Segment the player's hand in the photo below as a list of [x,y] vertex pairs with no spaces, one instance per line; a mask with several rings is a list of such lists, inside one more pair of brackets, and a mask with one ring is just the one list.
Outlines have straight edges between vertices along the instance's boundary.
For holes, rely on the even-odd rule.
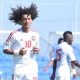
[[33,47],[33,52],[35,53],[39,53],[40,49],[35,47]]
[[18,54],[24,56],[22,55],[26,54],[27,50],[25,48],[21,48],[19,52],[20,53]]

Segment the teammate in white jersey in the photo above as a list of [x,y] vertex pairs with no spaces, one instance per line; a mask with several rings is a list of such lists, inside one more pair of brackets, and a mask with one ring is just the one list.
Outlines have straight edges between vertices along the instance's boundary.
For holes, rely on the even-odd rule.
[[69,63],[72,63],[77,66],[80,67],[80,65],[76,60],[76,58],[75,58],[73,49],[71,45],[73,40],[73,37],[72,32],[68,31],[66,31],[66,33],[65,31],[63,35],[64,39],[64,42],[60,44],[58,49],[57,52],[58,57],[56,58],[57,60],[57,64],[56,75],[55,80],[70,80],[70,70]]
[[13,64],[14,62],[13,68],[14,80],[38,80],[38,67],[37,63],[35,59],[35,55],[39,52],[40,48],[39,47],[39,35],[38,33],[31,30],[30,27],[30,26],[32,22],[38,15],[38,13],[36,5],[32,4],[31,5],[31,6],[27,8],[26,7],[22,8],[23,7],[19,6],[16,8],[12,8],[12,12],[9,17],[9,21],[10,20],[17,24],[21,25],[21,28],[16,30],[16,31],[11,32],[4,45],[4,50],[2,51],[6,54],[13,55]]

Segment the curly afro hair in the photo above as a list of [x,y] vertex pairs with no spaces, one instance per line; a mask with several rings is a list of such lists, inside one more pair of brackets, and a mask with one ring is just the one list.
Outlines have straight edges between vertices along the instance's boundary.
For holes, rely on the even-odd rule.
[[17,6],[17,8],[11,8],[12,12],[12,13],[9,14],[9,20],[14,22],[16,24],[22,25],[20,23],[22,15],[27,14],[27,15],[31,15],[32,20],[33,20],[38,17],[38,13],[36,5],[32,3],[30,7],[26,8],[27,7],[22,8],[22,6]]

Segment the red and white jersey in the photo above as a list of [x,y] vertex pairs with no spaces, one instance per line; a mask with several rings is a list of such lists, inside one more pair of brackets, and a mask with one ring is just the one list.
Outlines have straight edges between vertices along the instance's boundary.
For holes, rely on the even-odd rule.
[[[13,55],[14,63],[14,68],[17,72],[18,70],[17,69],[21,70],[18,68],[25,66],[30,63],[31,60],[35,59],[35,55],[32,51],[33,47],[35,47],[39,48],[39,34],[36,32],[31,31],[27,33],[22,31],[22,29],[19,29],[11,33],[10,34],[5,43],[4,48],[5,49],[19,50],[22,48],[25,48],[27,50],[26,54],[22,56],[20,55]],[[28,71],[25,71],[25,68],[23,72],[21,72],[22,74]],[[36,68],[35,70],[37,70]],[[27,67],[26,68],[27,70]]]
[[70,45],[65,42],[64,42],[60,44],[59,45],[57,52],[57,56],[59,54],[57,65],[56,76],[61,76],[59,77],[64,76],[70,76],[70,62],[76,60],[76,57],[75,59],[73,48],[70,46],[72,45]]

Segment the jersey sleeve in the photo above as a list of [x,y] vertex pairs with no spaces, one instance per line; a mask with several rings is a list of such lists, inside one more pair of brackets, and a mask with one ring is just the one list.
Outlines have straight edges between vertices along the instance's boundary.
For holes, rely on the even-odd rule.
[[12,33],[10,33],[10,34],[6,40],[4,44],[4,49],[11,49],[12,45],[13,47],[14,41],[14,37]]
[[51,59],[52,60],[56,59],[56,53],[53,53],[53,55]]
[[40,36],[37,32],[36,39],[34,47],[40,48],[40,44],[39,46],[40,42],[39,44],[40,40],[39,42],[40,38]]
[[70,61],[72,61],[76,60],[73,49],[74,48],[70,47],[68,49],[68,57]]
[[52,56],[51,60],[52,60],[56,59],[57,54],[56,56],[56,50],[58,49],[56,45],[55,45],[53,46],[52,47]]

